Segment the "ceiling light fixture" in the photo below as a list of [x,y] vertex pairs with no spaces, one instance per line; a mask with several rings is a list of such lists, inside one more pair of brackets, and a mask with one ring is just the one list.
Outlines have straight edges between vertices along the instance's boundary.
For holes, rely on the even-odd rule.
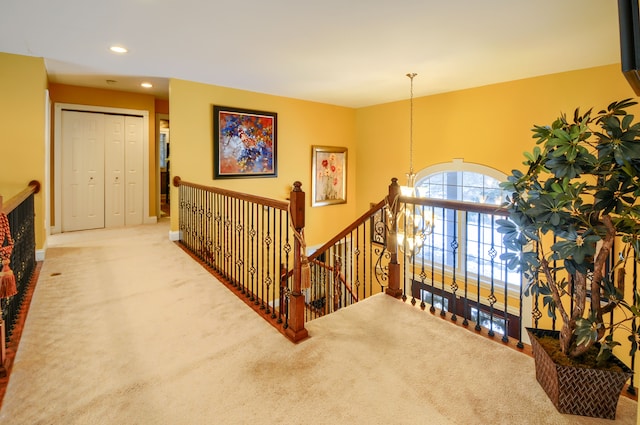
[[121,54],[126,53],[129,51],[126,48],[118,45],[115,45],[110,47],[110,51],[114,52],[115,53],[119,53]]
[[147,82],[143,82],[139,85],[141,85],[141,87],[146,88],[151,88],[154,86],[151,83]]
[[[421,250],[427,235],[431,234],[433,230],[433,220],[429,220],[425,215],[425,208],[419,205],[406,203],[398,210],[397,226],[397,241],[399,249],[408,256],[413,258]],[[411,82],[410,99],[410,124],[409,147],[409,172],[406,174],[407,178],[407,182],[406,186],[401,186],[401,196],[415,198],[415,181],[416,175],[413,168],[413,79],[418,75],[415,73],[409,73],[405,75],[410,78]]]

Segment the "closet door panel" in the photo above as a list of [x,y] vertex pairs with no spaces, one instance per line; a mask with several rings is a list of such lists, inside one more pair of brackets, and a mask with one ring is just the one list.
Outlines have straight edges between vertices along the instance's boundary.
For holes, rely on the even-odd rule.
[[105,227],[119,227],[125,225],[125,208],[124,201],[125,179],[124,167],[125,145],[125,117],[120,115],[105,115]]
[[104,115],[83,112],[69,111],[62,111],[62,194],[61,198],[62,208],[62,231],[70,231],[91,229],[104,227]]
[[126,225],[137,225],[143,223],[144,180],[143,163],[144,159],[143,154],[143,135],[144,133],[142,117],[130,116],[124,116],[125,130],[125,180],[126,184],[125,195],[125,207],[126,211],[125,222]]

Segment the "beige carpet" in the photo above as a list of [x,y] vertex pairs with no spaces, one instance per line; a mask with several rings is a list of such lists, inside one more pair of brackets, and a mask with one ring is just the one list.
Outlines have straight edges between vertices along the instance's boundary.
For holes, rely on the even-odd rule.
[[636,424],[636,403],[622,397],[616,422],[559,414],[535,381],[532,359],[382,294],[307,324],[311,338],[294,346],[169,240],[167,221],[158,224],[115,230],[101,230],[57,235],[48,249],[0,415],[2,424],[464,424]]

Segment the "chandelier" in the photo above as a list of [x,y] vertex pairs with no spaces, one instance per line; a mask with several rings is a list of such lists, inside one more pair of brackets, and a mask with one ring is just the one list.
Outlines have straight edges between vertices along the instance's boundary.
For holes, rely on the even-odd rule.
[[[406,255],[413,258],[421,250],[427,236],[433,232],[433,223],[424,217],[424,207],[414,204],[409,204],[405,203],[398,211],[397,222],[397,241],[399,249]],[[415,198],[415,181],[416,175],[413,168],[413,79],[418,75],[415,73],[409,73],[405,75],[411,80],[410,99],[410,126],[409,149],[409,172],[406,174],[407,178],[407,182],[406,186],[401,186],[401,196]]]

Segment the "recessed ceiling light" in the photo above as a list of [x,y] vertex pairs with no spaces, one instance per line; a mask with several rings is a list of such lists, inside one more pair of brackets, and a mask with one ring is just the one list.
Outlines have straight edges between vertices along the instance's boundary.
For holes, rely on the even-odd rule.
[[115,53],[126,53],[129,51],[126,48],[121,46],[116,45],[110,47],[110,50]]
[[151,88],[154,86],[150,83],[148,82],[145,82],[141,83],[141,86],[145,88]]

